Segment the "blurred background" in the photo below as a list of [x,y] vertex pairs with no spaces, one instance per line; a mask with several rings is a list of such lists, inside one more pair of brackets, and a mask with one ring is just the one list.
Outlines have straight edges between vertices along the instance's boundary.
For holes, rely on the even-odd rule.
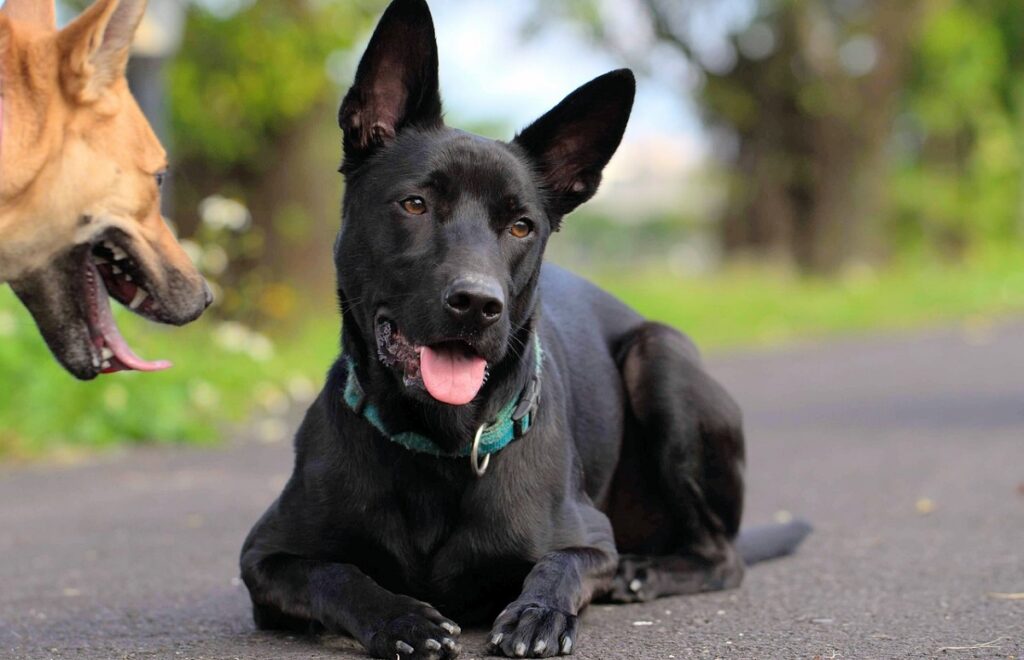
[[[633,122],[597,199],[570,217],[551,244],[551,258],[588,275],[651,317],[677,325],[710,351],[782,344],[838,335],[956,323],[980,337],[997,318],[1024,311],[1024,2],[1006,0],[433,0],[448,123],[505,140],[585,81],[612,68],[631,65],[641,77]],[[131,442],[215,442],[240,424],[262,441],[279,442],[292,432],[285,413],[312,400],[337,349],[339,332],[331,256],[342,190],[336,109],[385,0],[153,0],[131,66],[130,82],[173,157],[165,207],[195,261],[215,286],[217,302],[202,320],[183,330],[156,327],[118,311],[125,335],[146,358],[172,358],[176,368],[161,374],[121,374],[86,384],[75,382],[54,364],[29,317],[6,288],[0,291],[0,459],[75,458],[93,449]],[[86,2],[66,1],[59,15],[67,22]]]

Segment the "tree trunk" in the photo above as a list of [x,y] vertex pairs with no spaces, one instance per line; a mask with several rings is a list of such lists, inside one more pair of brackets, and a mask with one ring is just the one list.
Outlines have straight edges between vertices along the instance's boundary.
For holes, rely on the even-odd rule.
[[[777,41],[774,53],[761,61],[742,58],[731,72],[709,78],[706,94],[713,118],[735,131],[739,144],[731,203],[722,226],[722,240],[727,253],[791,260],[804,272],[831,273],[855,257],[866,258],[876,227],[873,219],[883,207],[886,172],[884,155],[904,75],[910,40],[906,38],[918,19],[919,1],[876,3],[866,23],[855,31],[834,23],[819,2],[792,2],[784,5],[773,24]],[[876,65],[859,77],[853,77],[842,65],[837,50],[851,34],[870,34],[878,51]],[[748,104],[736,103],[737,93],[746,95]]]

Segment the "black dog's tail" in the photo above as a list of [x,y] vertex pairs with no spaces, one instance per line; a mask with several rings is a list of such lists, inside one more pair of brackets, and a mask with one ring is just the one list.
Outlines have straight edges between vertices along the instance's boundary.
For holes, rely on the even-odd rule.
[[774,524],[745,528],[740,531],[735,543],[737,550],[747,565],[788,555],[794,552],[804,539],[813,529],[808,522],[797,519],[786,523]]

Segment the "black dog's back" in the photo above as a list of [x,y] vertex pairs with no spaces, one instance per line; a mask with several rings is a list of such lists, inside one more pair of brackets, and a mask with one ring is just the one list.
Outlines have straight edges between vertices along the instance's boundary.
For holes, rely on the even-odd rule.
[[[632,412],[625,396],[621,361],[637,335],[642,334],[646,320],[623,302],[580,276],[552,264],[544,264],[540,281],[545,333],[558,339],[558,344],[571,347],[565,366],[578,410],[587,412],[573,416],[574,436],[584,464],[588,494],[604,510],[612,497],[610,471],[614,471],[619,463],[609,464],[608,455],[620,456],[620,437],[609,437],[608,428],[629,427],[630,422],[607,412],[626,409],[627,417]],[[805,521],[795,520],[788,523],[764,525],[741,530],[736,540],[736,550],[747,565],[792,554],[812,529]],[[680,367],[680,377],[690,372],[700,379],[706,378],[700,370],[693,368],[700,358],[696,346],[683,334],[676,337],[685,360]],[[682,395],[691,384],[680,381],[677,392]]]

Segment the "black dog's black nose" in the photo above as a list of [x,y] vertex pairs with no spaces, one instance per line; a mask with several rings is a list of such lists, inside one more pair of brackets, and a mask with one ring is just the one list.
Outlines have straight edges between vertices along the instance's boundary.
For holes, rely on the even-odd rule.
[[444,306],[448,313],[459,322],[478,326],[482,329],[491,325],[500,319],[504,309],[503,292],[499,284],[491,278],[461,278],[452,283],[444,293]]

